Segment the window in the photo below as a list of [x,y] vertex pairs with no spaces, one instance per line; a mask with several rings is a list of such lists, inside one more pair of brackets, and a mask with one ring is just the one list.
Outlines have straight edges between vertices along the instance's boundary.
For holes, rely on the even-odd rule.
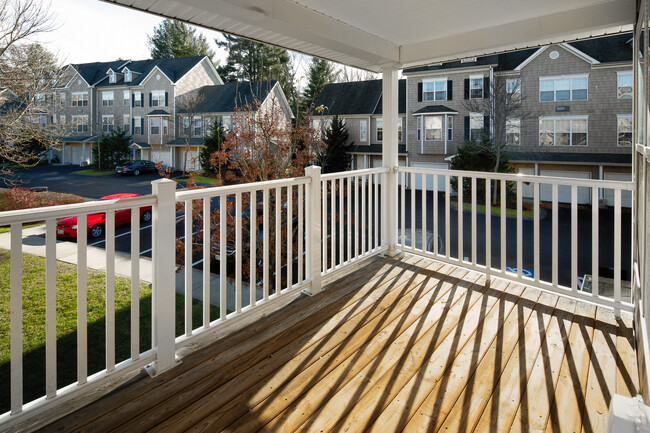
[[150,119],[149,117],[150,133],[152,135],[158,135],[160,134],[161,126],[161,118],[159,117],[151,117]]
[[88,132],[88,115],[73,115],[72,118],[72,128],[73,132]]
[[617,146],[632,146],[632,115],[617,115]]
[[130,93],[128,90],[124,90],[126,91],[123,91],[123,104],[124,106],[128,106],[130,102]]
[[59,120],[59,122],[62,128],[64,129],[66,124],[66,115],[60,115]]
[[189,136],[190,134],[190,118],[188,117],[183,117],[183,133],[185,136]]
[[134,107],[141,107],[142,105],[142,93],[139,91],[134,91],[133,93]]
[[376,122],[376,137],[377,141],[382,141],[383,139],[383,118],[379,117],[381,118],[377,118]]
[[402,140],[403,126],[403,119],[399,118],[397,121],[398,140],[398,142],[401,142]]
[[453,139],[453,117],[447,117],[447,128],[448,128],[447,132],[448,138],[447,136],[448,141],[454,140]]
[[159,107],[166,106],[165,95],[165,91],[160,90],[156,90],[151,92],[152,104],[152,106],[157,107]]
[[88,93],[86,92],[75,92],[73,93],[72,94],[72,106],[75,107],[88,106]]
[[194,117],[193,122],[193,135],[196,136],[201,136],[202,122],[201,117]]
[[423,81],[422,101],[436,101],[447,100],[447,78],[439,78],[441,79],[427,80]]
[[115,83],[116,81],[116,76],[115,72],[111,71],[109,71],[109,83]]
[[568,77],[546,78],[540,78],[540,102],[553,101],[587,100],[588,96],[588,76],[566,76]]
[[633,74],[630,70],[625,72],[617,72],[617,98],[622,99],[627,99],[632,98],[633,92]]
[[232,116],[223,116],[222,119],[222,126],[226,132],[230,131],[232,127]]
[[479,140],[481,139],[484,133],[484,118],[482,114],[478,113],[470,113],[470,132],[469,130],[470,139]]
[[439,141],[443,139],[442,133],[443,127],[443,118],[440,116],[429,116],[424,118],[425,132],[425,140],[432,141]]
[[484,91],[483,86],[484,80],[483,76],[470,76],[470,99],[482,99],[484,95]]
[[132,80],[132,72],[128,70],[127,69],[124,73],[124,81],[127,82],[131,82]]
[[540,145],[553,146],[587,146],[587,117],[581,118],[557,117],[559,118],[540,118],[540,137],[539,141]]
[[39,107],[41,107],[45,106],[45,103],[46,99],[45,94],[41,93],[39,93],[35,95],[35,105]]
[[134,117],[133,120],[133,133],[134,135],[138,135],[142,134],[142,119],[139,117]]
[[167,135],[169,134],[168,127],[169,122],[168,119],[164,118],[166,119],[162,119],[162,133],[163,135]]
[[123,119],[122,124],[125,129],[128,129],[129,127],[130,121],[130,117],[128,114],[124,114],[126,115],[123,115]]
[[113,91],[109,91],[107,92],[102,92],[102,106],[113,106],[114,104],[114,93]]
[[58,98],[59,106],[64,107],[65,107],[66,103],[66,94],[64,93],[60,93],[59,95],[58,93]]
[[109,133],[113,130],[114,124],[114,119],[113,115],[103,115],[102,118],[102,132],[105,133]]
[[506,118],[506,145],[520,145],[520,136],[521,118]]
[[368,140],[368,124],[367,120],[360,120],[359,126],[360,130],[360,142],[367,142]]
[[510,102],[521,102],[521,83],[520,79],[516,78],[517,79],[506,79],[506,88],[507,100]]

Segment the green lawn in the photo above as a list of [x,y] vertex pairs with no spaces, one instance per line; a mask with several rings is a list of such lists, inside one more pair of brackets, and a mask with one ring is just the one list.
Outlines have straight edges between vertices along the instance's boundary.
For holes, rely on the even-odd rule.
[[[214,178],[207,177],[200,175],[195,175],[195,182],[199,184],[208,184],[217,185],[219,181],[218,179]],[[178,182],[186,182],[189,180],[189,176],[182,176],[172,179]]]
[[[524,204],[522,215],[523,218],[534,218],[534,211],[531,209],[526,209]],[[491,210],[491,214],[497,216],[501,215],[501,209],[500,205],[492,205]],[[506,208],[506,216],[511,217],[517,217],[517,210],[515,209]],[[472,206],[471,202],[463,201],[463,211],[472,211]],[[486,206],[483,204],[477,204],[476,207],[477,212],[485,214],[486,210]],[[451,201],[451,205],[457,208],[458,206],[458,201]]]
[[[44,394],[45,386],[45,258],[24,254],[23,259],[23,363],[24,401],[28,402]],[[77,266],[57,261],[57,388],[76,381],[77,355],[76,306],[77,293],[76,288]],[[105,273],[88,270],[87,311],[88,375],[105,369]],[[10,274],[9,251],[0,249],[0,338],[0,413],[8,411],[10,403],[9,383],[10,379]],[[128,278],[117,277],[115,292],[115,321],[116,363],[130,358],[130,282]],[[140,284],[140,352],[151,349],[151,287],[147,284]],[[176,295],[176,335],[182,335],[184,327],[184,315],[183,296]],[[202,301],[193,300],[193,329],[202,324]],[[219,308],[211,306],[211,321],[219,317]]]
[[87,169],[83,169],[85,170],[81,170],[73,172],[73,174],[90,175],[110,175],[114,174],[114,170],[103,170]]
[[[37,222],[35,223],[29,223],[23,224],[23,229],[27,229],[29,228],[36,227],[43,224],[43,222]],[[11,230],[10,226],[4,226],[0,227],[0,234],[10,232]]]

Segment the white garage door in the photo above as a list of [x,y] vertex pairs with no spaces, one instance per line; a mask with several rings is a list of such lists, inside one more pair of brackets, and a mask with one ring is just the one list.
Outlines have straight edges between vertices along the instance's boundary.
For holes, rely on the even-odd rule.
[[[419,163],[415,162],[410,165],[415,168],[427,168],[439,170],[448,170],[448,163]],[[421,190],[423,182],[422,181],[423,176],[419,174],[415,174],[414,184],[416,190]],[[438,175],[437,183],[438,191],[445,191],[445,177]],[[426,188],[429,192],[433,190],[433,176],[427,174],[426,179]]]
[[[522,186],[522,197],[528,199],[534,199],[534,188],[533,184],[527,184],[525,182]],[[531,176],[535,174],[535,168],[518,168],[518,173],[525,175],[531,175]]]
[[151,153],[151,160],[155,163],[162,161],[164,167],[173,167],[173,157],[172,152],[174,148],[172,147],[166,147],[162,147],[152,148]]
[[[631,173],[604,173],[604,180],[623,181],[632,181]],[[632,208],[632,191],[622,191],[621,196],[621,207]],[[608,189],[604,189],[604,198],[608,206],[614,206],[614,190]]]
[[[540,170],[540,176],[557,177],[584,179],[591,179],[591,172],[570,171]],[[571,203],[571,185],[560,185],[558,188],[558,203]],[[591,204],[591,188],[583,187],[578,187],[578,204]],[[542,184],[540,188],[540,197],[542,201],[552,201],[552,186],[549,184]]]
[[[372,168],[378,168],[382,167],[382,159],[381,157],[377,158],[375,155],[375,157],[369,156],[369,160]],[[406,166],[406,162],[405,158],[398,158],[398,166],[402,166],[402,167]],[[398,176],[398,185],[401,185],[401,176]],[[383,176],[380,176],[379,181],[380,186],[381,184],[381,180]]]

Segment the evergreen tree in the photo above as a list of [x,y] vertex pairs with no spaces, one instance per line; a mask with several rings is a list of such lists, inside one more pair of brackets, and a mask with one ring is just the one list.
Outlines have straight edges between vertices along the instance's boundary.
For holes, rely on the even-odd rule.
[[[219,172],[219,167],[216,167],[211,164],[210,159],[214,152],[218,152],[222,150],[222,145],[226,138],[227,132],[222,125],[221,120],[215,120],[213,127],[209,134],[205,136],[205,141],[204,146],[201,150],[199,156],[199,161],[201,166],[204,171],[211,174],[215,174]],[[222,168],[227,168],[227,163],[226,165]]]
[[346,129],[344,121],[335,115],[332,120],[331,125],[324,130],[323,141],[327,147],[318,157],[317,164],[321,165],[324,173],[330,173],[350,170],[351,160],[351,155],[347,152],[355,142],[348,143],[349,134]]
[[93,168],[101,170],[112,169],[121,161],[127,159],[129,155],[129,145],[131,141],[131,137],[128,133],[126,128],[116,128],[108,134],[102,134],[98,141],[98,145],[92,148],[93,164]]
[[285,49],[226,34],[223,34],[224,41],[216,40],[217,46],[224,48],[229,52],[226,64],[218,69],[219,74],[225,82],[231,82],[243,80],[254,81],[277,80],[288,98],[293,94],[293,78],[290,57]]
[[308,86],[304,89],[300,103],[300,115],[304,115],[310,108],[313,103],[326,85],[335,81],[336,81],[338,74],[335,70],[333,64],[329,61],[317,58],[313,58],[308,71]]
[[177,58],[207,55],[212,60],[214,53],[211,49],[205,37],[201,34],[197,34],[196,29],[180,21],[165,19],[158,27],[154,28],[154,32],[152,36],[148,36],[148,43],[150,50],[151,57],[154,59],[169,58]]

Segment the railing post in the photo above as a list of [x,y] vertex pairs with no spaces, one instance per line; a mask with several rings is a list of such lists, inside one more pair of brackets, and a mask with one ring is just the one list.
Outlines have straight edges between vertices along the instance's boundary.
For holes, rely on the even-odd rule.
[[175,240],[175,216],[176,202],[175,198],[176,182],[168,179],[160,179],[152,182],[152,192],[157,198],[157,202],[153,207],[152,246],[153,277],[152,290],[152,332],[153,347],[156,358],[155,362],[146,369],[152,375],[157,375],[173,367],[176,363],[175,352]]
[[306,232],[306,278],[311,281],[311,286],[303,292],[309,295],[314,295],[321,292],[321,246],[322,238],[321,215],[321,167],[317,166],[310,166],[305,169],[305,175],[311,178],[311,182],[308,186],[308,191],[306,205],[306,222],[305,226]]
[[382,163],[384,168],[388,168],[388,172],[382,181],[381,214],[381,237],[382,245],[388,245],[387,256],[393,256],[399,254],[396,245],[398,240],[397,233],[398,220],[397,215],[397,189],[398,143],[398,127],[397,123],[399,119],[398,108],[398,65],[389,64],[382,67],[382,106],[383,128]]

